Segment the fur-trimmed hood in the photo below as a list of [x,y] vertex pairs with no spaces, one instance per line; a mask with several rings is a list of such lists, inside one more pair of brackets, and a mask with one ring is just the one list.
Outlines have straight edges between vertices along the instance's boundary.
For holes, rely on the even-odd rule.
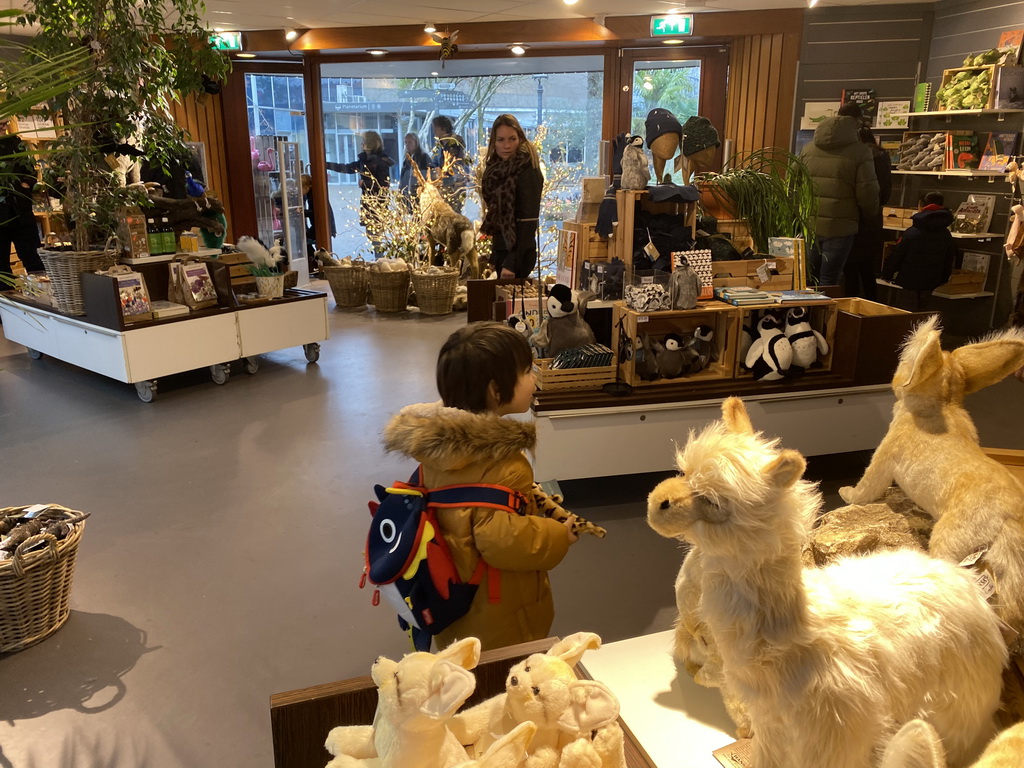
[[515,457],[526,451],[533,451],[536,443],[536,429],[534,424],[487,414],[478,414],[456,408],[446,407],[439,403],[408,405],[392,418],[384,431],[383,440],[386,451],[403,453],[422,463],[431,465],[443,470],[455,470],[485,458],[498,460]]

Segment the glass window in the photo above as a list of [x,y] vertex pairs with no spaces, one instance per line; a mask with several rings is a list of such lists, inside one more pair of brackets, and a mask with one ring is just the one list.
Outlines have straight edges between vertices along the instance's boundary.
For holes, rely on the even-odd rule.
[[[645,135],[645,118],[653,108],[663,108],[671,111],[682,124],[691,116],[699,113],[701,60],[679,61],[637,61],[634,65],[632,101],[631,133]],[[673,171],[673,182],[682,183],[682,174],[666,166],[666,172]]]

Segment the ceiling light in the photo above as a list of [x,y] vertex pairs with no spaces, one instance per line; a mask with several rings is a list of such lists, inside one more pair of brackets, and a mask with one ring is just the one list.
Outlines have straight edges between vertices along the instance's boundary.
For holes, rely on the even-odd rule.
[[678,45],[682,44],[686,41],[682,39],[667,39],[662,41],[663,44],[670,45]]
[[514,54],[518,56],[524,54],[529,47],[527,45],[520,43],[515,43],[508,46],[509,50]]
[[378,48],[372,48],[370,49],[366,49],[366,53],[373,56],[385,56],[388,52],[387,50]]
[[298,31],[293,28],[287,28],[285,31],[285,38],[287,41],[291,41],[295,40],[298,36]]
[[568,6],[574,5],[579,1],[577,0],[563,0],[564,5],[570,5]]
[[814,8],[819,0],[808,0],[808,7],[810,8]]
[[439,72],[435,71],[430,72],[431,76],[435,77],[439,75]]
[[653,90],[654,86],[652,80],[650,76],[645,76],[643,80],[642,85],[643,89],[648,90],[648,91]]
[[242,52],[244,53],[237,53],[236,56],[238,58],[256,58],[256,54],[252,53],[246,53]]
[[428,34],[432,34],[436,32],[436,28],[433,23],[427,22],[424,27],[423,31]]

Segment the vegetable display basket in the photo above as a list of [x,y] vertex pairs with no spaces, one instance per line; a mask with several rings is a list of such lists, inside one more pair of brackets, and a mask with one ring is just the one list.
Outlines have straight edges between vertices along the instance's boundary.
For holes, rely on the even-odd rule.
[[372,302],[378,312],[401,312],[406,310],[409,296],[410,280],[410,271],[406,270],[387,272],[372,269],[367,270]]
[[367,297],[367,272],[365,264],[360,257],[353,261],[351,266],[321,266],[322,271],[329,284],[337,306],[347,308],[365,306]]
[[459,271],[454,269],[449,269],[442,273],[436,274],[427,274],[414,271],[411,277],[412,287],[421,313],[429,315],[443,315],[452,313],[453,302],[458,283]]
[[58,310],[71,315],[85,315],[81,277],[83,273],[104,270],[117,263],[118,255],[115,250],[67,251],[55,251],[40,248],[38,252],[51,282]]
[[[65,623],[69,615],[69,601],[78,547],[84,528],[84,518],[70,524],[71,530],[67,537],[59,541],[49,534],[39,534],[28,538],[17,547],[12,558],[0,561],[0,653],[8,653],[22,650],[50,636]],[[27,507],[0,508],[0,517],[21,512]],[[61,510],[73,516],[80,514],[51,504],[51,509]]]

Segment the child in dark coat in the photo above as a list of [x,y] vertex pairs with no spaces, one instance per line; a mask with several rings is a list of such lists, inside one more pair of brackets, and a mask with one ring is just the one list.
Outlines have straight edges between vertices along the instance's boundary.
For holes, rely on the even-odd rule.
[[886,260],[883,270],[883,277],[900,286],[916,293],[916,311],[924,309],[931,292],[948,281],[952,271],[957,250],[948,226],[953,222],[953,213],[943,205],[944,199],[939,192],[930,192],[921,197],[919,211],[912,216],[913,225],[904,232]]

